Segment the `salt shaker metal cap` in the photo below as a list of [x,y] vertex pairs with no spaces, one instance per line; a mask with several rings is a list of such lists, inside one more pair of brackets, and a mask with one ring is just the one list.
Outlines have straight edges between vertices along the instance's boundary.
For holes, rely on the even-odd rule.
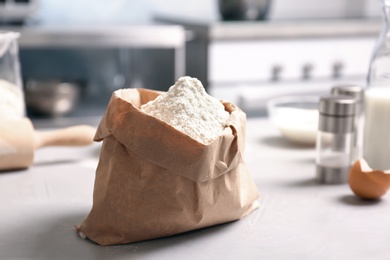
[[345,96],[331,96],[327,97],[320,98],[319,109],[320,116],[319,121],[319,130],[325,132],[339,134],[348,133],[353,131],[354,124],[355,106],[356,101],[353,98]]
[[355,112],[355,105],[356,101],[350,97],[346,96],[330,96],[328,97],[324,97],[320,99],[319,108],[319,112],[326,115],[333,116],[354,116]]
[[331,91],[332,95],[337,96],[350,96],[354,98],[357,102],[363,102],[364,98],[364,90],[361,86],[350,84],[345,84],[341,85],[337,85],[333,87]]

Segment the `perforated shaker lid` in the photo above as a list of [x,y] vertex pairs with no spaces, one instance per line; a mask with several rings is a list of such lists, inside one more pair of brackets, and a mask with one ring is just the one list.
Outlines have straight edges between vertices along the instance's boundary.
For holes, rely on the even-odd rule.
[[349,96],[326,96],[328,97],[323,97],[320,99],[319,106],[319,112],[326,115],[331,116],[354,116],[355,112],[355,106],[356,102],[355,99]]

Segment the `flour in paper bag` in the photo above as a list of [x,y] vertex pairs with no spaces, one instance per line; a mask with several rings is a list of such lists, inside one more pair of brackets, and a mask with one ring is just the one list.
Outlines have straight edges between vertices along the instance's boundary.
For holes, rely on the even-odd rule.
[[155,99],[141,106],[141,110],[148,114],[157,118],[167,123],[178,130],[188,135],[199,142],[205,144],[209,144],[218,137],[226,126],[226,124],[229,114],[219,100],[207,94],[201,82],[197,79],[186,76],[179,79],[174,85],[169,88],[168,92],[162,94]]
[[16,154],[18,151],[14,144],[10,143],[3,135],[5,130],[2,128],[6,124],[8,120],[18,120],[22,118],[24,114],[24,102],[23,93],[21,89],[17,86],[5,80],[0,79],[0,139],[0,157],[6,155],[12,154]]
[[0,120],[5,118],[10,119],[18,119],[24,117],[24,99],[22,90],[17,86],[5,80],[0,79]]

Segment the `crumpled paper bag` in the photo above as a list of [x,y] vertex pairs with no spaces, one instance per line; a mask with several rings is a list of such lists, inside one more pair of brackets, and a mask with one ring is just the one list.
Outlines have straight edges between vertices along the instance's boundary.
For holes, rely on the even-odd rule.
[[227,102],[222,102],[229,113],[228,125],[217,139],[208,145],[202,144],[167,124],[139,110],[141,105],[156,98],[161,92],[144,89],[126,89],[114,92],[96,133],[94,141],[103,141],[94,185],[93,206],[88,216],[77,229],[80,234],[101,245],[123,244],[167,236],[235,220],[242,218],[258,207],[258,192],[252,177],[242,159],[245,141],[246,116],[239,108]]

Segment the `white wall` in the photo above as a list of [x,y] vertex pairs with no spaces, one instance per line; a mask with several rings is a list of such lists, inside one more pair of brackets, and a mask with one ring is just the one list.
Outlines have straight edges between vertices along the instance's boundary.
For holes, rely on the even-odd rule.
[[[380,0],[295,0],[272,0],[269,15],[269,19],[291,19],[314,18],[327,18],[350,17],[357,17],[362,16],[375,17],[380,16]],[[154,11],[172,14],[183,14],[191,17],[195,16],[203,18],[215,19],[219,18],[218,7],[218,0],[194,0],[190,1],[172,0],[147,0]]]
[[158,0],[145,0],[151,7],[153,12],[157,13],[172,14],[180,14],[186,16],[194,17],[198,17],[202,18],[202,17],[211,19],[219,17],[217,0]]
[[380,16],[380,0],[325,0],[327,1],[319,0],[275,0],[273,3],[270,14],[271,19],[283,19],[290,18],[294,19],[305,18],[328,18],[351,17],[357,17],[362,16],[375,17]]
[[[40,3],[40,8],[37,16],[41,19],[53,23],[63,23],[63,22],[80,24],[90,23],[94,24],[105,23],[130,23],[138,22],[143,23],[151,20],[154,14],[165,14],[204,18],[209,19],[217,19],[220,17],[218,11],[218,0],[112,0],[108,1],[104,0],[38,0]],[[313,18],[330,18],[352,16],[347,12],[371,16],[380,16],[379,0],[277,0],[273,0],[269,15],[269,19],[290,19]],[[363,8],[359,8],[359,2]]]
[[47,22],[56,24],[57,23],[91,24],[101,24],[112,23],[117,24],[138,22],[142,23],[150,20],[151,16],[151,8],[147,2],[147,1],[137,0],[111,0],[107,1],[103,0],[38,0],[39,4],[38,11],[36,15],[37,19]]

